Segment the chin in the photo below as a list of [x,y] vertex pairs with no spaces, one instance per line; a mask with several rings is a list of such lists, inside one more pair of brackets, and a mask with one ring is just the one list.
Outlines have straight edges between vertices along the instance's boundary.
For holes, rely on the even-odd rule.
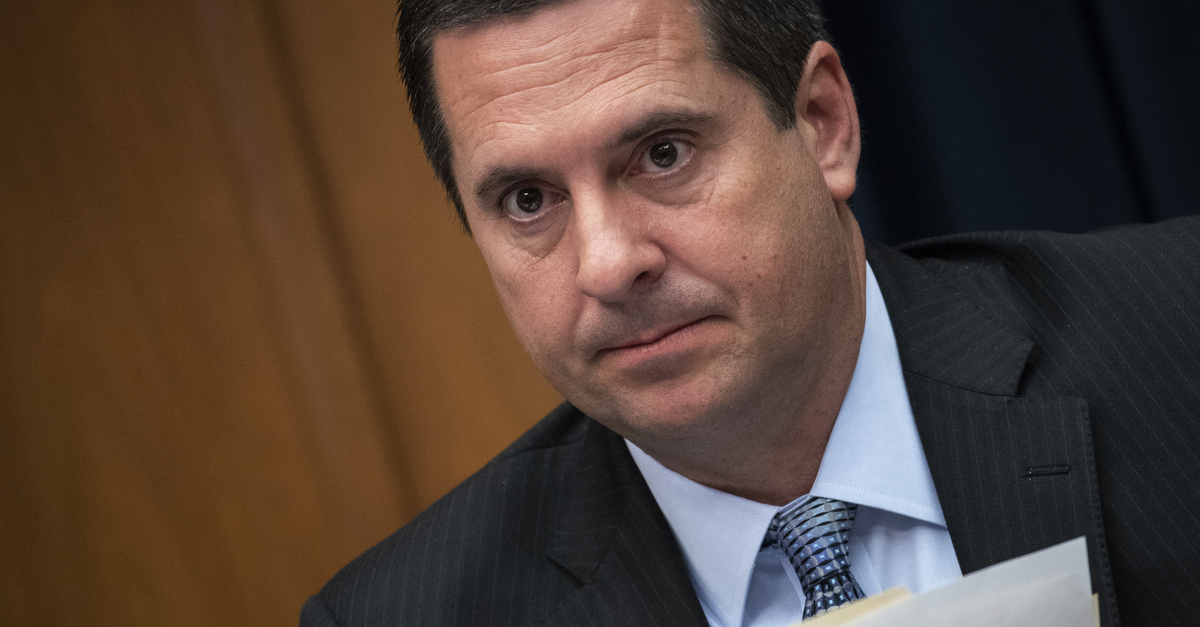
[[731,359],[726,354],[705,359],[689,372],[682,373],[667,380],[639,381],[606,373],[591,380],[576,378],[572,381],[576,385],[559,388],[561,394],[584,413],[635,443],[668,442],[715,436],[718,440],[731,431],[735,423],[759,411],[763,400],[763,390],[754,384],[767,378],[764,370],[752,361]]
[[698,389],[691,386],[681,386],[668,390],[649,390],[596,404],[596,412],[579,406],[587,414],[619,434],[637,443],[655,441],[686,440],[727,429],[729,420],[738,413],[725,395],[717,393],[713,386],[709,385]]

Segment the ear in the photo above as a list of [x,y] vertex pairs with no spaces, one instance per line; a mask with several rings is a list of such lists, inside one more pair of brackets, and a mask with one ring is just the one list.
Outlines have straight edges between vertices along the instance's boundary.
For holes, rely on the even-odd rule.
[[856,107],[851,88],[836,52],[828,42],[818,41],[810,50],[806,63],[806,69],[798,87],[796,103],[797,122],[808,146],[823,174],[834,201],[846,201],[854,191],[856,170],[860,152],[860,131]]

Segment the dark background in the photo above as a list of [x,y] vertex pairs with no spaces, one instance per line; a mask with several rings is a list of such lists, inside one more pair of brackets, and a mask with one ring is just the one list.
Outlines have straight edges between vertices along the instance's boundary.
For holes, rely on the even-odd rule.
[[1041,229],[1080,232],[1113,224],[1154,221],[1200,212],[1200,2],[1151,0],[1017,0],[983,3],[954,0],[857,0],[824,3],[831,34],[856,93],[863,132],[863,151],[858,188],[851,203],[867,237],[892,244],[952,232],[1005,229]]

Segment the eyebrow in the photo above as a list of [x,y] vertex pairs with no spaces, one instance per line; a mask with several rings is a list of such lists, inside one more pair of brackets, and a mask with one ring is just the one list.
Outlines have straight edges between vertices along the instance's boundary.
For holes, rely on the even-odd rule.
[[[710,114],[686,110],[653,111],[639,119],[604,143],[603,150],[608,152],[641,139],[655,132],[672,127],[702,125],[713,120]],[[521,181],[540,178],[544,173],[540,170],[532,168],[510,167],[498,167],[493,169],[474,186],[475,197],[481,200],[487,198],[495,191]]]
[[637,121],[604,144],[605,150],[612,150],[629,143],[637,141],[650,134],[670,127],[687,126],[698,126],[710,121],[713,117],[709,114],[683,110],[677,111],[653,111]]
[[474,186],[474,193],[476,198],[482,200],[491,196],[494,191],[524,180],[540,178],[542,174],[540,170],[528,168],[519,168],[499,167],[493,169]]

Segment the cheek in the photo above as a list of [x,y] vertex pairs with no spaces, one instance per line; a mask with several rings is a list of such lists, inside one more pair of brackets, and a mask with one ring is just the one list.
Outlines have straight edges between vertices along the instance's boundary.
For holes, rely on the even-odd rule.
[[488,258],[488,264],[496,290],[509,321],[521,343],[543,372],[553,368],[556,359],[568,353],[578,305],[569,297],[573,279],[548,258],[531,262],[518,251],[499,258]]
[[834,208],[828,195],[791,171],[791,185],[774,184],[731,186],[714,197],[702,232],[703,240],[693,247],[695,262],[705,268],[699,271],[712,277],[735,293],[745,321],[752,326],[776,329],[773,334],[796,333],[813,326],[829,306],[830,295],[837,277],[838,246],[841,241]]

